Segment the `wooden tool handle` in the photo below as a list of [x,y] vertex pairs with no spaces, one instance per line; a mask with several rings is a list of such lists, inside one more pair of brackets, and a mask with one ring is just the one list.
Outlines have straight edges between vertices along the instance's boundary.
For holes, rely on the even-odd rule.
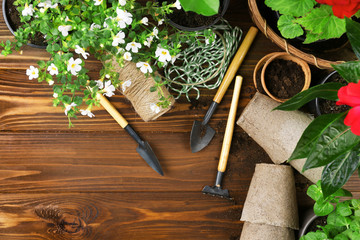
[[236,78],[233,96],[230,109],[223,141],[222,148],[219,161],[218,167],[218,171],[223,172],[225,172],[231,144],[233,133],[235,121],[237,107],[240,94],[241,87],[243,79],[241,76],[237,76]]
[[118,123],[122,128],[125,128],[128,124],[128,122],[126,120],[116,109],[108,100],[108,99],[101,94],[99,93],[97,93],[97,98],[100,102],[100,103],[107,111]]
[[258,31],[258,29],[254,27],[250,27],[250,28],[243,41],[232,61],[227,71],[217,92],[213,100],[214,101],[218,103],[220,103],[223,97],[234,77],[237,71],[244,59],[246,54],[248,51]]

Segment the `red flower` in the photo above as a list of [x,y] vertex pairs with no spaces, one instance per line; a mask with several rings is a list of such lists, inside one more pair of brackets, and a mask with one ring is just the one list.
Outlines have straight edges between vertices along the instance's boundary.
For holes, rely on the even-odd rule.
[[332,8],[333,14],[339,18],[344,18],[345,16],[349,18],[355,14],[360,8],[360,0],[315,0],[319,3],[322,4],[326,4],[332,6]]
[[346,86],[340,88],[338,92],[338,95],[339,101],[336,102],[337,105],[347,105],[352,107],[349,111],[344,121],[345,126],[350,126],[351,128],[352,133],[357,134],[355,135],[360,135],[360,82],[358,83],[350,83]]

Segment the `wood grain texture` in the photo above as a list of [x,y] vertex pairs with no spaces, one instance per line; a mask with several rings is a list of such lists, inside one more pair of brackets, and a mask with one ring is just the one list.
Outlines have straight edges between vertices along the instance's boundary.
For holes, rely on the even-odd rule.
[[[214,184],[218,162],[233,91],[233,82],[209,123],[218,132],[207,148],[193,155],[190,150],[189,138],[193,121],[202,119],[217,90],[202,90],[201,99],[195,100],[195,93],[190,96],[191,103],[184,98],[178,99],[173,109],[155,121],[145,123],[135,112],[126,98],[117,93],[110,101],[142,138],[150,143],[163,168],[165,176],[161,177],[149,167],[136,152],[136,144],[102,107],[94,108],[95,118],[80,117],[74,121],[75,128],[68,129],[63,109],[52,107],[52,88],[43,83],[28,80],[24,71],[31,65],[36,65],[37,60],[48,58],[47,52],[25,46],[23,54],[0,58],[0,240],[71,239],[117,240],[156,239],[232,240],[239,239],[242,224],[239,220],[242,208],[256,163],[271,163],[270,157],[236,124],[223,184],[224,188],[229,189],[232,201],[201,194],[202,186]],[[237,110],[237,118],[255,93],[252,76],[255,65],[267,53],[280,50],[259,32],[237,73],[244,78]],[[253,24],[250,19],[246,0],[232,0],[225,17],[233,26],[238,26],[246,33]],[[310,206],[312,202],[305,193],[310,182],[294,170],[296,180],[297,198],[301,209]],[[102,66],[98,61],[91,59],[85,63],[91,68],[90,76],[95,79]],[[346,186],[355,195],[359,195],[359,179],[354,175]],[[12,38],[0,16],[0,40]]]

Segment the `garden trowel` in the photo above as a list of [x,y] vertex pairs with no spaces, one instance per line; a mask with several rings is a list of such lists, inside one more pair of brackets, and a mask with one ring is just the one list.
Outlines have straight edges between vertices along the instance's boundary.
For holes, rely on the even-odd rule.
[[132,138],[139,144],[136,150],[140,155],[148,164],[151,167],[157,172],[161,175],[164,175],[163,171],[157,158],[152,149],[148,143],[148,142],[142,140],[134,130],[128,123],[126,120],[115,108],[102,94],[98,93],[97,98],[100,102],[100,103],[108,112],[118,123],[121,127],[125,129]]
[[237,107],[240,94],[241,87],[243,79],[241,76],[237,76],[236,78],[233,96],[230,109],[226,127],[220,156],[218,166],[216,180],[214,186],[205,186],[202,191],[203,193],[230,199],[229,190],[221,188],[221,183],[225,172],[231,144],[235,121]]
[[239,67],[243,61],[245,56],[249,49],[258,31],[258,29],[254,27],[250,27],[250,28],[237,52],[236,53],[227,71],[217,92],[202,122],[198,121],[194,121],[193,126],[191,132],[190,141],[191,151],[194,153],[199,151],[206,147],[212,139],[215,134],[215,130],[207,125],[215,110],[218,105],[221,101],[223,97],[234,77]]

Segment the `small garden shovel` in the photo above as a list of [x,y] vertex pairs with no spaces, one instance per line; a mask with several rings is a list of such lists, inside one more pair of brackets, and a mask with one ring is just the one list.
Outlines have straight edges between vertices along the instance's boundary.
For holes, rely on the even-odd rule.
[[221,101],[223,97],[234,77],[239,67],[243,61],[258,31],[256,27],[250,27],[250,28],[241,45],[235,55],[227,71],[217,92],[202,122],[198,121],[194,121],[193,126],[191,132],[190,141],[191,151],[194,153],[199,151],[206,147],[212,139],[215,134],[215,130],[208,125],[207,124],[215,111],[216,107]]
[[128,123],[126,120],[115,108],[102,94],[98,93],[97,98],[100,102],[100,103],[117,122],[121,127],[125,129],[132,138],[139,144],[136,150],[140,155],[147,163],[152,168],[161,175],[164,175],[163,171],[157,158],[152,149],[148,143],[148,142],[142,140]]
[[202,191],[203,193],[218,196],[225,198],[230,198],[228,189],[222,189],[221,186],[222,179],[224,175],[226,168],[228,158],[231,145],[235,121],[237,107],[240,94],[240,91],[243,79],[241,76],[237,76],[236,78],[233,96],[230,109],[223,141],[222,148],[219,160],[218,169],[215,184],[214,186],[205,186]]

